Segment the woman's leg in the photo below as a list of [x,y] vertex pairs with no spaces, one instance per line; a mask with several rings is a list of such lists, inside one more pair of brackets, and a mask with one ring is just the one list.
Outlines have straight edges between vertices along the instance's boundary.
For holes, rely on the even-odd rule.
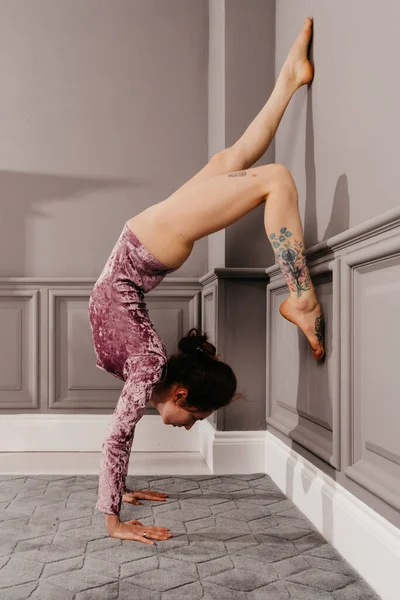
[[232,171],[250,167],[263,156],[275,135],[284,113],[292,97],[299,88],[312,82],[314,75],[314,69],[308,57],[309,49],[311,44],[313,28],[312,18],[307,17],[299,34],[289,52],[280,72],[270,97],[263,108],[250,124],[240,138],[228,149],[239,164],[231,167]]
[[264,220],[266,232],[284,276],[290,292],[289,298],[282,303],[280,310],[282,316],[299,326],[309,341],[317,361],[324,357],[324,321],[306,263],[302,226],[298,206],[297,188],[289,170],[283,165],[271,164],[214,177],[202,182],[186,191],[174,194],[166,200],[150,208],[158,207],[158,211],[152,221],[137,235],[144,245],[166,266],[177,266],[186,260],[195,241],[230,225],[265,201]]
[[312,82],[314,74],[314,69],[308,58],[309,47],[311,43],[313,26],[312,19],[306,18],[299,34],[289,52],[280,72],[272,92],[267,102],[242,135],[234,144],[218,153],[198,172],[176,191],[184,191],[206,179],[231,172],[243,170],[250,167],[261,158],[268,148],[275,135],[284,113],[292,97],[299,88]]
[[285,278],[290,294],[280,307],[280,312],[286,319],[299,326],[309,341],[313,351],[314,358],[321,361],[325,358],[324,341],[325,323],[308,268],[305,253],[303,231],[298,206],[298,193],[295,183],[288,170],[286,177],[279,182],[269,194],[265,205],[264,216],[265,231],[275,253],[276,259]]
[[282,67],[272,94],[265,105],[237,142],[214,156],[205,167],[166,199],[146,209],[128,221],[129,226],[147,248],[164,264],[169,267],[179,266],[189,257],[195,241],[232,223],[264,201],[271,188],[272,184],[282,171],[279,165],[268,165],[244,171],[262,156],[272,141],[287,106],[294,93],[303,85],[310,83],[313,77],[313,68],[307,56],[312,34],[312,20],[307,18]]

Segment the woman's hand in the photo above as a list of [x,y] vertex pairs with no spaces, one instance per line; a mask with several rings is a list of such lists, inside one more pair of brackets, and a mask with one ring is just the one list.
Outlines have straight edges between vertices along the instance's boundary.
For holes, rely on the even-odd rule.
[[138,505],[141,503],[137,500],[140,499],[156,501],[154,500],[163,502],[168,495],[167,493],[161,493],[151,490],[134,490],[130,491],[126,489],[123,494],[122,501],[133,504]]
[[[110,526],[108,529],[110,536],[117,539],[138,541],[147,544],[155,544],[150,539],[159,540],[166,540],[173,536],[169,531],[169,529],[164,527],[148,526],[143,526],[138,520],[130,520],[125,522],[118,521],[114,526]],[[146,532],[146,536],[142,535]]]

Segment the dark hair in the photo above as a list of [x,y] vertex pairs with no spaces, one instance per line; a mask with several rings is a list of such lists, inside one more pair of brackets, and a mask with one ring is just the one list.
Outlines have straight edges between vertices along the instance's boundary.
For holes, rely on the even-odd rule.
[[207,333],[202,334],[197,328],[192,328],[186,336],[182,337],[178,344],[180,352],[173,355],[168,359],[166,374],[159,385],[167,389],[174,384],[180,384],[189,390],[183,407],[193,407],[200,411],[213,411],[225,406],[241,395],[235,394],[237,386],[236,377],[231,367],[218,359],[215,346],[208,341]]

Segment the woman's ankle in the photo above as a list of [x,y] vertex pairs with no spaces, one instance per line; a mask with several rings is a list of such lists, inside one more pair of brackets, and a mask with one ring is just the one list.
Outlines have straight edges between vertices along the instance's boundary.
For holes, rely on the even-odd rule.
[[315,309],[315,307],[319,304],[318,300],[314,286],[312,286],[310,290],[304,291],[301,292],[300,296],[296,293],[290,293],[289,297],[289,301],[299,309],[303,311],[309,312]]

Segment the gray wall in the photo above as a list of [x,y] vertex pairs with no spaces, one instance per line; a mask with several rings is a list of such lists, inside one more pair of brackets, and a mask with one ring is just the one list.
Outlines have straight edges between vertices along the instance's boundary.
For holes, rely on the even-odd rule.
[[[2,192],[0,227],[0,276],[98,276],[126,220],[150,205],[163,200],[207,162],[207,92],[208,4],[206,0],[167,0],[134,0],[37,1],[3,0],[0,6],[0,75],[2,83],[0,122],[2,132],[0,146],[0,184]],[[207,240],[202,239],[178,275],[202,276],[207,267]]]

